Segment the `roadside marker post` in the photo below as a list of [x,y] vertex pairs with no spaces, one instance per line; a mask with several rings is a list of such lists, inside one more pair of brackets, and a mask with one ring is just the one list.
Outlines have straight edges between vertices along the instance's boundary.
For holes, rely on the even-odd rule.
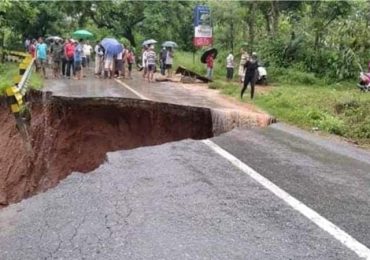
[[22,58],[23,59],[19,66],[19,75],[15,75],[13,78],[14,86],[11,86],[5,89],[6,99],[11,112],[14,115],[17,127],[21,135],[25,142],[28,151],[31,156],[33,154],[28,132],[28,123],[29,118],[24,115],[28,115],[26,103],[24,98],[28,88],[28,82],[30,78],[32,71],[32,67],[35,60],[32,56],[26,53],[18,52],[7,52],[12,57]]

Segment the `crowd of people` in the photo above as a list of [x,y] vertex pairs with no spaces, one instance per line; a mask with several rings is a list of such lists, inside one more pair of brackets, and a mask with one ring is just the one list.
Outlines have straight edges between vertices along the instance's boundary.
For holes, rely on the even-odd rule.
[[112,77],[121,78],[125,78],[132,79],[132,74],[133,64],[135,64],[135,56],[134,52],[132,48],[125,48],[122,43],[122,51],[115,55],[109,54],[111,53],[106,53],[104,47],[97,41],[94,49],[95,57],[95,76],[101,78],[114,78]]
[[[53,39],[48,46],[41,36],[38,40],[26,40],[25,44],[27,50],[32,56],[36,58],[36,70],[42,72],[44,78],[47,78],[46,69],[47,65],[51,65],[54,79],[62,77],[70,79],[72,78],[80,80],[86,75],[85,71],[89,70],[92,57],[95,56],[95,66],[94,73],[97,78],[125,78],[132,79],[132,70],[135,63],[135,55],[132,48],[125,48],[122,44],[122,51],[115,56],[105,52],[104,48],[98,40],[93,50],[89,42],[82,39],[78,41],[71,39]],[[156,54],[154,44],[143,45],[141,60],[142,59],[141,65],[137,66],[143,71],[143,78],[149,82],[154,82],[154,74],[157,70],[156,65],[159,62],[160,72],[163,76],[172,77],[172,69],[174,54],[173,47],[163,47],[158,55]],[[238,71],[239,80],[242,86],[241,93],[241,99],[249,84],[251,87],[251,98],[253,98],[257,75],[258,63],[256,54],[249,55],[246,50],[242,47],[240,61]],[[231,81],[234,76],[234,55],[230,52],[226,59],[226,77],[227,81]],[[214,61],[216,57],[215,53],[210,53],[206,58],[207,73],[206,77],[212,80]]]
[[154,82],[154,73],[156,70],[156,65],[157,57],[159,62],[160,70],[161,75],[169,77],[172,77],[172,69],[174,53],[172,47],[163,47],[160,52],[158,58],[155,51],[154,45],[150,44],[151,45],[145,45],[142,50],[142,63],[141,68],[143,71],[143,78],[150,82]]
[[45,78],[47,78],[46,67],[51,67],[53,78],[57,79],[62,77],[68,79],[74,78],[75,79],[80,80],[86,77],[87,72],[90,68],[90,63],[95,55],[95,65],[94,72],[96,77],[103,78],[121,78],[123,77],[132,78],[131,73],[133,65],[135,62],[135,56],[132,49],[129,48],[125,49],[122,44],[122,51],[116,55],[110,55],[109,53],[105,53],[103,46],[98,42],[96,42],[95,48],[92,47],[89,42],[82,39],[78,40],[57,38],[50,40],[48,44],[46,44],[43,38],[39,36],[38,40],[25,40],[25,49],[35,58],[36,71],[41,72]]

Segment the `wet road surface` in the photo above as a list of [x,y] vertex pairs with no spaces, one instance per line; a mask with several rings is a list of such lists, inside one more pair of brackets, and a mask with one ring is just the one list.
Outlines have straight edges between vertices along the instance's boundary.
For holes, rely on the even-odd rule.
[[43,91],[51,91],[56,96],[79,97],[118,97],[133,98],[137,98],[136,95],[113,80],[107,80],[96,78],[90,75],[88,77],[81,80],[77,80],[64,78],[56,80],[52,79],[45,80],[44,85]]
[[[134,79],[105,79],[97,78],[90,74],[85,78],[81,80],[76,80],[63,78],[58,80],[52,79],[45,80],[43,91],[52,91],[54,96],[77,97],[118,97],[140,99],[147,99],[155,101],[183,105],[204,107],[217,109],[236,110],[240,110],[243,106],[225,99],[221,99],[217,91],[209,89],[207,84],[186,84],[170,82],[159,82],[149,83],[143,79],[140,73],[134,72]],[[255,112],[259,112],[257,108],[247,107]]]
[[[186,140],[163,145],[109,153],[107,161],[93,172],[85,175],[74,173],[55,188],[6,208],[0,212],[0,252],[4,259],[360,259],[356,254],[270,192],[213,151],[201,141]],[[292,195],[347,232],[365,245],[369,246],[369,162],[334,153],[325,145],[313,144],[278,126],[254,130],[237,129],[212,140]],[[354,149],[354,156],[361,154],[363,159],[370,158],[368,153]]]

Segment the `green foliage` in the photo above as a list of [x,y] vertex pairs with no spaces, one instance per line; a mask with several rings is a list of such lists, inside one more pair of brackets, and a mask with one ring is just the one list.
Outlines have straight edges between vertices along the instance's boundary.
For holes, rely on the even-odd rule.
[[350,86],[337,86],[333,85],[327,86],[311,86],[297,85],[293,86],[289,85],[283,85],[274,89],[266,94],[258,94],[255,103],[262,107],[280,120],[311,129],[318,129],[322,131],[342,136],[357,141],[362,144],[370,145],[370,116],[368,111],[370,111],[370,95],[364,94],[355,89]]
[[[19,71],[17,63],[6,63],[4,64],[0,64],[0,95],[2,95],[5,89],[6,88],[14,85],[13,81],[13,77],[17,75]],[[30,80],[30,87],[34,89],[40,89],[43,85],[43,80],[40,74],[34,73],[32,73]]]
[[13,85],[13,78],[18,72],[18,68],[17,64],[13,63],[7,63],[5,64],[1,64],[0,69],[0,94],[2,94],[5,88],[9,87]]

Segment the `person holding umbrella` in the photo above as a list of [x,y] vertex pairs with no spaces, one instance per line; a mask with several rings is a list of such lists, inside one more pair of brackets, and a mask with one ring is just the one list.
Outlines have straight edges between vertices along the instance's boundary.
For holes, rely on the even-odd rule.
[[159,57],[160,68],[161,74],[162,75],[164,76],[165,74],[165,63],[167,55],[167,51],[165,47],[163,47],[160,52]]
[[166,72],[167,70],[167,75],[170,79],[172,76],[172,72],[173,58],[174,56],[172,47],[167,47],[166,50],[165,67]]
[[152,45],[151,45],[148,50],[146,60],[147,60],[148,78],[148,82],[154,82],[154,74],[156,63],[156,54],[154,50],[154,46]]
[[112,38],[106,38],[101,41],[101,45],[102,45],[105,51],[105,59],[104,63],[105,77],[107,77],[111,78],[115,75],[113,75],[114,71],[113,72],[114,62],[114,56],[119,54],[119,53],[123,51],[123,47],[121,43],[119,43],[116,39]]
[[213,48],[210,48],[203,53],[201,57],[201,62],[206,64],[207,66],[207,72],[206,77],[210,80],[212,79],[214,62],[214,59],[216,59],[218,53],[217,49]]
[[174,55],[173,53],[173,49],[178,47],[178,46],[175,42],[171,41],[166,41],[161,45],[166,48],[164,62],[165,70],[167,70],[167,73],[168,77],[172,77],[172,71],[173,59]]

